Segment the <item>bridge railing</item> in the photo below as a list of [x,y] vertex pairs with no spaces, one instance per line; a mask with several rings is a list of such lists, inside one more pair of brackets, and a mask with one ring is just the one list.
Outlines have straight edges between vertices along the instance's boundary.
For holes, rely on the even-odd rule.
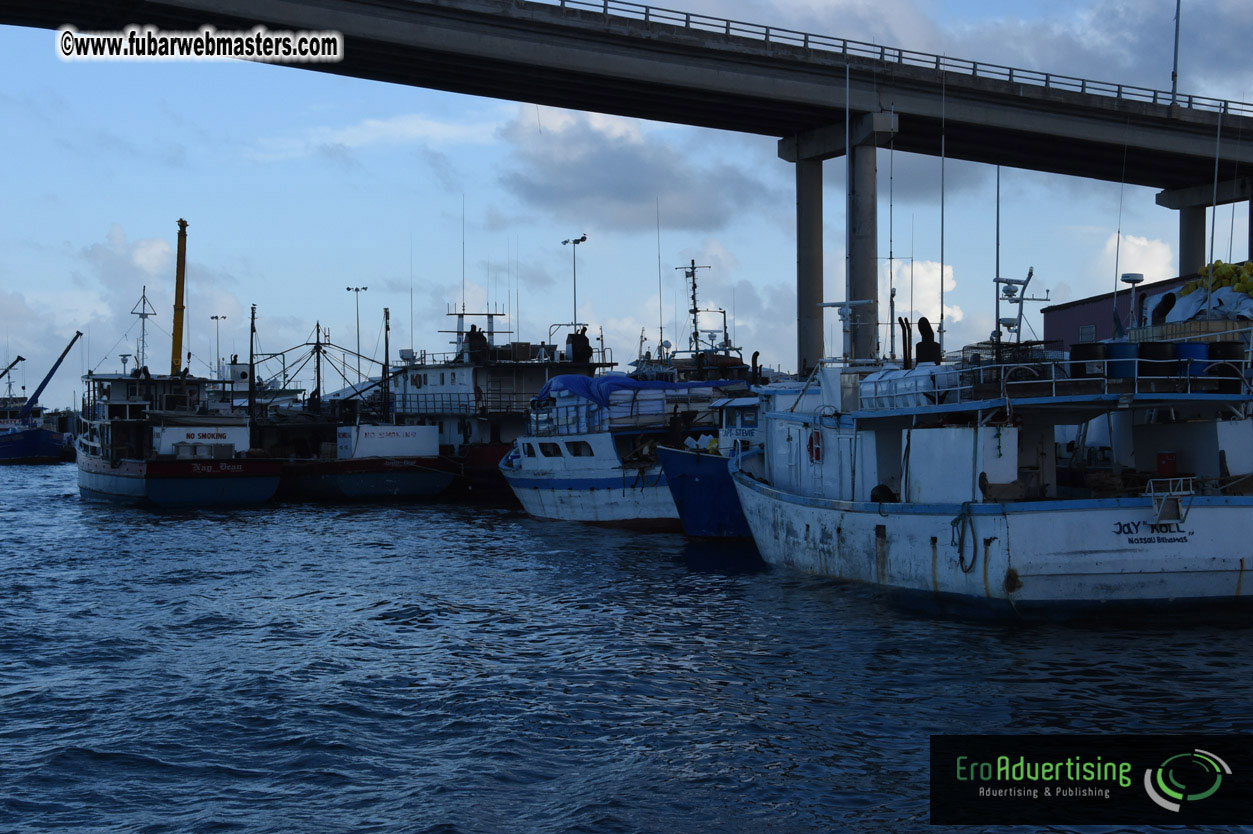
[[596,12],[609,16],[631,19],[726,35],[875,60],[887,63],[945,71],[1033,86],[1161,105],[1175,104],[1185,108],[1253,117],[1253,104],[1115,83],[1012,67],[993,63],[974,61],[848,39],[803,32],[786,28],[751,23],[694,12],[687,12],[620,0],[526,0],[540,4]]

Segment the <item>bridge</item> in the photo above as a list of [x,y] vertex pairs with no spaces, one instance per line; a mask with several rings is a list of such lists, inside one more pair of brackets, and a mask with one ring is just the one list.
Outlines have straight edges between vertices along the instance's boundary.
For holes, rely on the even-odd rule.
[[875,149],[889,143],[905,152],[940,155],[959,159],[1159,188],[1157,203],[1179,211],[1180,274],[1195,273],[1206,261],[1205,207],[1253,198],[1253,143],[1231,137],[1253,137],[1253,105],[978,62],[614,0],[38,0],[15,0],[0,7],[0,23],[52,28],[69,23],[86,32],[146,24],[187,31],[205,24],[236,30],[263,24],[275,29],[338,30],[345,35],[346,57],[341,64],[292,64],[300,68],[475,95],[777,137],[779,157],[796,165],[798,369],[805,370],[824,355],[822,331],[822,163],[847,153],[851,175],[848,186],[849,260],[847,298],[870,302],[851,310],[844,351],[855,359],[874,356],[877,327],[877,195]]

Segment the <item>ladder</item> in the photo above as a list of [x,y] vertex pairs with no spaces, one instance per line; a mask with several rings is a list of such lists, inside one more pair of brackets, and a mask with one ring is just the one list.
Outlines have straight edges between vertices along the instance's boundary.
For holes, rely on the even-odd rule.
[[1175,478],[1150,479],[1143,495],[1152,499],[1155,518],[1153,524],[1170,523],[1183,523],[1186,519],[1195,493],[1195,486],[1193,477],[1179,477]]

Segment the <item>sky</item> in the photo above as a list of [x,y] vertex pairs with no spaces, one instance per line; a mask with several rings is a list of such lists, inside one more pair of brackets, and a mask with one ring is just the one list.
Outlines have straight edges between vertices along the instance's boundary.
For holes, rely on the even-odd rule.
[[[149,366],[168,367],[177,218],[189,220],[187,324],[194,373],[208,372],[217,349],[213,315],[220,315],[221,352],[247,354],[248,305],[257,304],[259,348],[272,352],[305,342],[319,320],[337,343],[353,347],[358,335],[352,285],[370,288],[359,295],[361,352],[381,358],[382,308],[391,308],[393,349],[448,350],[445,313],[462,298],[463,239],[466,306],[507,308],[515,338],[535,342],[547,337],[549,324],[572,319],[571,251],[560,241],[586,232],[578,251],[578,315],[623,364],[636,357],[642,333],[654,350],[660,321],[669,341],[686,344],[681,264],[702,263],[700,302],[729,310],[735,341],[770,365],[795,370],[795,198],[792,166],[777,159],[774,139],[548,108],[341,77],[289,67],[246,63],[64,63],[55,56],[52,31],[0,26],[0,150],[6,160],[0,226],[0,357],[26,356],[13,381],[31,392],[77,328],[85,334],[41,400],[49,408],[74,404],[86,369],[118,370],[119,354],[136,352],[133,309],[144,287],[159,315],[149,319]],[[1016,0],[672,0],[676,8],[971,59],[1169,90],[1175,4],[1169,0],[1067,0],[1046,4]],[[1117,270],[1161,278],[1176,274],[1177,217],[1154,203],[1151,189],[1003,168],[1001,172],[1001,274],[1020,277],[1034,266],[1033,293],[1061,301],[1110,290]],[[884,286],[892,253],[899,314],[939,316],[940,160],[879,150],[879,245]],[[945,177],[946,312],[949,347],[988,336],[995,269],[995,167],[949,160]],[[1184,92],[1249,101],[1253,94],[1253,63],[1243,59],[1253,27],[1253,4],[1245,0],[1184,0],[1179,89]],[[824,293],[829,301],[844,297],[844,180],[842,159],[825,164]],[[1247,257],[1248,205],[1219,208],[1214,231],[1216,257]],[[834,313],[828,312],[827,353],[839,350]],[[1031,326],[1040,333],[1039,304],[1028,306]]]

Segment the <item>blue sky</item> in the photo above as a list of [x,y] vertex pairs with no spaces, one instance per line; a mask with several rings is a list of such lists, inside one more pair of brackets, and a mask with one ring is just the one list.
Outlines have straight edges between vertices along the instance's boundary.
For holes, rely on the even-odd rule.
[[[505,301],[517,277],[522,338],[537,341],[551,322],[570,319],[570,261],[561,239],[586,231],[590,240],[579,249],[580,318],[603,330],[619,361],[633,359],[641,329],[654,341],[658,321],[657,204],[661,214],[662,305],[669,339],[682,282],[673,268],[693,258],[715,268],[703,276],[703,300],[735,310],[737,341],[787,369],[794,365],[794,199],[791,167],[777,159],[772,139],[600,116],[363,81],[285,67],[239,63],[63,63],[54,56],[52,32],[0,26],[0,144],[6,160],[5,199],[0,207],[0,348],[31,359],[17,378],[31,389],[76,327],[90,332],[43,399],[50,406],[69,404],[85,368],[116,369],[131,308],[145,282],[161,317],[150,345],[150,365],[163,369],[168,353],[176,218],[189,219],[189,324],[195,371],[203,372],[213,353],[211,314],[223,314],[222,352],[246,351],[247,304],[258,304],[261,345],[270,350],[303,341],[317,319],[330,326],[335,342],[353,343],[353,306],[345,285],[362,285],[362,347],[374,351],[383,305],[393,309],[393,345],[442,350],[445,305],[460,298],[462,200],[466,208],[466,271],[470,306]],[[977,59],[1168,89],[1174,4],[1093,0],[988,4],[955,0],[829,0],[693,2],[682,8]],[[1107,290],[1113,283],[1113,242],[1123,199],[1121,269],[1162,277],[1175,273],[1175,213],[1154,206],[1152,190],[1006,169],[1002,171],[1002,273],[1016,276],[1035,266],[1038,290],[1061,300]],[[994,259],[994,168],[950,161],[948,168],[946,259],[950,268],[950,344],[987,335]],[[939,161],[880,151],[880,250],[888,256],[889,166],[895,168],[892,247],[899,258],[915,251],[915,309],[936,318],[939,250]],[[1181,90],[1248,100],[1253,83],[1249,62],[1224,56],[1245,54],[1253,23],[1253,4],[1232,0],[1186,1]],[[843,163],[826,163],[826,298],[843,296]],[[1245,258],[1247,207],[1234,211],[1234,256]],[[1232,214],[1222,207],[1216,236],[1218,255],[1226,258]],[[412,274],[416,333],[408,328]]]

